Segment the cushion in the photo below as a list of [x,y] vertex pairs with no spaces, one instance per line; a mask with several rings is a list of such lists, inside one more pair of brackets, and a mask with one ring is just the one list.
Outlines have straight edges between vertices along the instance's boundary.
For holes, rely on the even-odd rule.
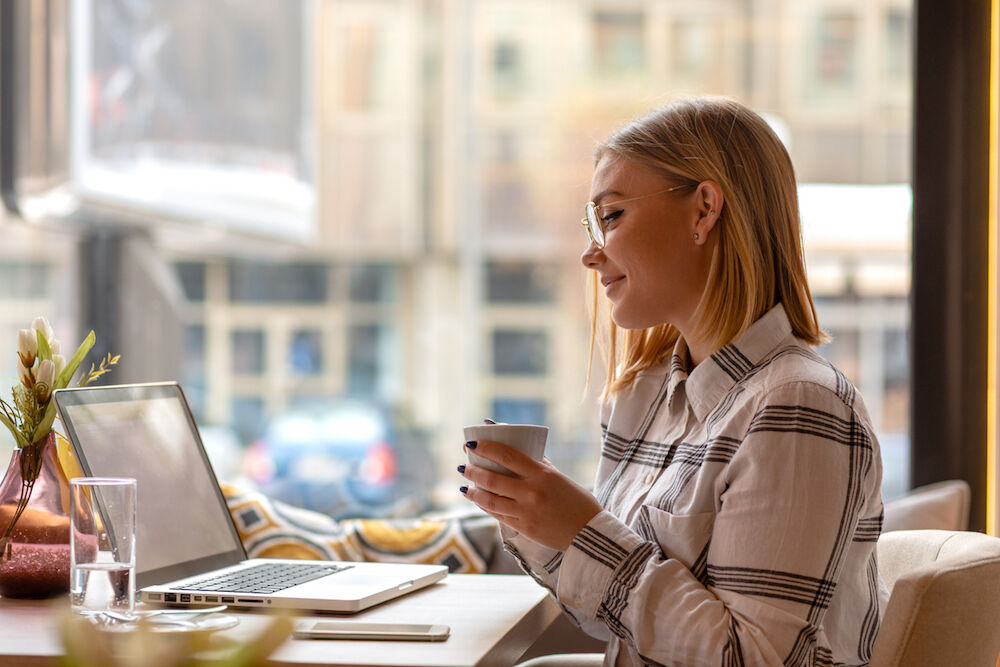
[[927,529],[950,530],[966,530],[968,527],[971,492],[968,483],[963,480],[949,480],[916,488],[903,496],[885,503],[883,531]]
[[348,519],[338,521],[324,514],[288,505],[261,493],[222,483],[221,487],[235,525],[249,557],[426,563],[447,565],[452,573],[483,574],[498,550],[499,539],[496,521],[483,514],[437,517],[430,516],[401,520]]
[[994,667],[1000,650],[1000,636],[994,627],[1000,612],[1000,539],[972,532],[928,530],[890,532],[881,536],[878,543],[880,571],[892,591],[869,667],[933,667],[939,665],[960,665],[964,667]]

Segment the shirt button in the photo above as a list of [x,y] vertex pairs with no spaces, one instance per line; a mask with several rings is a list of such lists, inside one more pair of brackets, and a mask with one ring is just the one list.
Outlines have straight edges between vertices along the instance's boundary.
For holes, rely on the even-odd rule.
[[650,484],[654,481],[655,477],[653,473],[648,473],[645,478],[644,480],[645,484],[649,485]]

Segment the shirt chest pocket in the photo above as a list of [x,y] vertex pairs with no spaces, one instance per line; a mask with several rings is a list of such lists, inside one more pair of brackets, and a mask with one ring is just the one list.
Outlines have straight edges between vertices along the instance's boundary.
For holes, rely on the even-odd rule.
[[716,513],[711,511],[694,514],[680,515],[643,504],[636,527],[637,531],[646,539],[657,543],[665,556],[678,560],[693,571],[699,560],[704,561],[704,554],[713,530]]

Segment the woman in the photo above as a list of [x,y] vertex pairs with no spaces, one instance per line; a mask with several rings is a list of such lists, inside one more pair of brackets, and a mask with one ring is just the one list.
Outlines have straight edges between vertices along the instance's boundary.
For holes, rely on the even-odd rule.
[[824,342],[805,277],[794,170],[782,143],[761,117],[734,101],[702,97],[661,108],[623,128],[599,147],[586,222],[591,241],[581,261],[601,283],[611,306],[609,363],[602,407],[603,448],[593,495],[554,468],[494,442],[466,443],[479,455],[508,467],[516,476],[502,476],[473,465],[459,467],[472,485],[461,488],[470,500],[500,521],[506,547],[587,632],[609,639],[605,665],[860,665],[868,662],[886,599],[874,556],[882,516],[880,451],[865,406],[852,383],[811,348]]

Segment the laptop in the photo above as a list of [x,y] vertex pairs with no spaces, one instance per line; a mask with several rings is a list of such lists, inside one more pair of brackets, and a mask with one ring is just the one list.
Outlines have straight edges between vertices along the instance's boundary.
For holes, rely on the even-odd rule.
[[248,559],[228,509],[183,392],[177,383],[148,384],[73,388],[55,391],[54,399],[81,470],[85,476],[134,477],[137,481],[136,551],[136,586],[141,600],[152,603],[186,606],[226,604],[237,607],[285,608],[306,611],[353,613],[430,585],[447,576],[447,567],[438,565],[271,559]]

